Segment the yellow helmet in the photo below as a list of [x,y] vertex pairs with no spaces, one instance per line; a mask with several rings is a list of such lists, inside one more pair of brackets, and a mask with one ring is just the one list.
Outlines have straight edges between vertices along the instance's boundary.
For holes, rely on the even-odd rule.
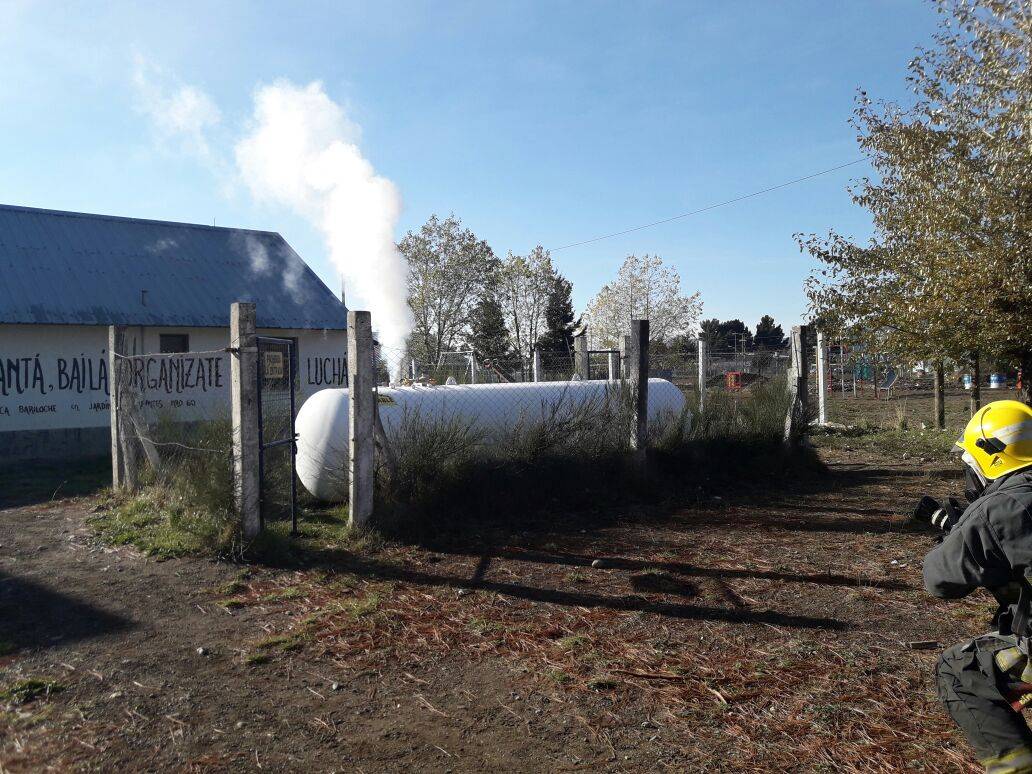
[[986,479],[994,480],[1012,472],[1032,466],[1032,408],[1016,400],[1001,400],[992,402],[978,410],[968,423],[960,440],[956,444],[970,456]]

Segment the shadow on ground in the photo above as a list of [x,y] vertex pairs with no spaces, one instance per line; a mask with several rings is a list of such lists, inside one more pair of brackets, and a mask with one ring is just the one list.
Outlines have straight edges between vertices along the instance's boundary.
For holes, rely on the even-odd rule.
[[134,627],[133,622],[90,605],[31,581],[0,572],[0,640],[8,650],[43,649],[65,643],[104,635]]
[[39,460],[21,461],[4,465],[0,470],[0,509],[30,505],[68,497],[95,494],[111,484],[111,472],[110,457],[104,457],[57,461]]

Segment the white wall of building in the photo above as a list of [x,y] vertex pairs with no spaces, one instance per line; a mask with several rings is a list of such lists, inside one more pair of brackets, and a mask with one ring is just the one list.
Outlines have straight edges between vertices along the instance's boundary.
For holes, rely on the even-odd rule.
[[[108,328],[99,326],[0,325],[0,433],[109,427]],[[229,414],[230,354],[218,351],[228,346],[229,328],[131,327],[128,352],[147,356],[136,360],[142,396],[154,410],[166,411],[185,420]],[[346,373],[346,332],[338,330],[262,330],[258,334],[297,339],[299,380],[298,407],[310,395],[324,388],[344,386]],[[175,356],[159,355],[162,334],[188,334],[190,353]]]

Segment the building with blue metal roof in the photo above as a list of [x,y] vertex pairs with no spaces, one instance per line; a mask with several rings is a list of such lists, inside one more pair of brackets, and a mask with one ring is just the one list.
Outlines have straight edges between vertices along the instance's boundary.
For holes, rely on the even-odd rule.
[[[292,340],[299,401],[318,390],[346,384],[346,308],[278,233],[0,205],[0,459],[77,456],[108,451],[109,443],[108,326],[126,327],[129,351],[147,375],[144,399],[185,421],[228,411],[230,305],[241,300],[256,303],[258,332]],[[175,373],[194,375],[187,384],[162,378],[164,360],[171,358],[184,363]]]
[[235,301],[256,301],[260,328],[344,330],[347,314],[342,304],[278,233],[0,205],[0,324],[124,325],[222,327],[229,324],[229,305]]

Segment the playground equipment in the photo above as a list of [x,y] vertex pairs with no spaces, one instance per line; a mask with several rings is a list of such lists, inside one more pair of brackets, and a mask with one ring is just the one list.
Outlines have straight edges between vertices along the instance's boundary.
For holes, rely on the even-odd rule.
[[725,387],[730,392],[740,392],[743,387],[743,372],[739,371],[729,371],[725,373]]
[[[583,380],[558,382],[526,382],[497,384],[414,386],[379,388],[377,395],[378,413],[388,440],[401,429],[406,419],[433,423],[456,420],[482,433],[484,445],[496,443],[510,430],[520,425],[571,416],[576,409],[588,406],[615,410],[621,398],[619,381]],[[327,389],[314,394],[300,408],[295,425],[298,436],[296,466],[298,478],[313,496],[323,501],[338,502],[346,499],[348,487],[346,477],[349,452],[349,389]],[[648,380],[648,416],[650,422],[681,417],[685,412],[686,403],[684,393],[669,381],[653,378]]]
[[881,398],[881,392],[884,391],[886,400],[891,397],[891,390],[898,380],[898,373],[894,367],[886,365],[885,369],[884,380],[880,385],[876,385],[876,394]]

